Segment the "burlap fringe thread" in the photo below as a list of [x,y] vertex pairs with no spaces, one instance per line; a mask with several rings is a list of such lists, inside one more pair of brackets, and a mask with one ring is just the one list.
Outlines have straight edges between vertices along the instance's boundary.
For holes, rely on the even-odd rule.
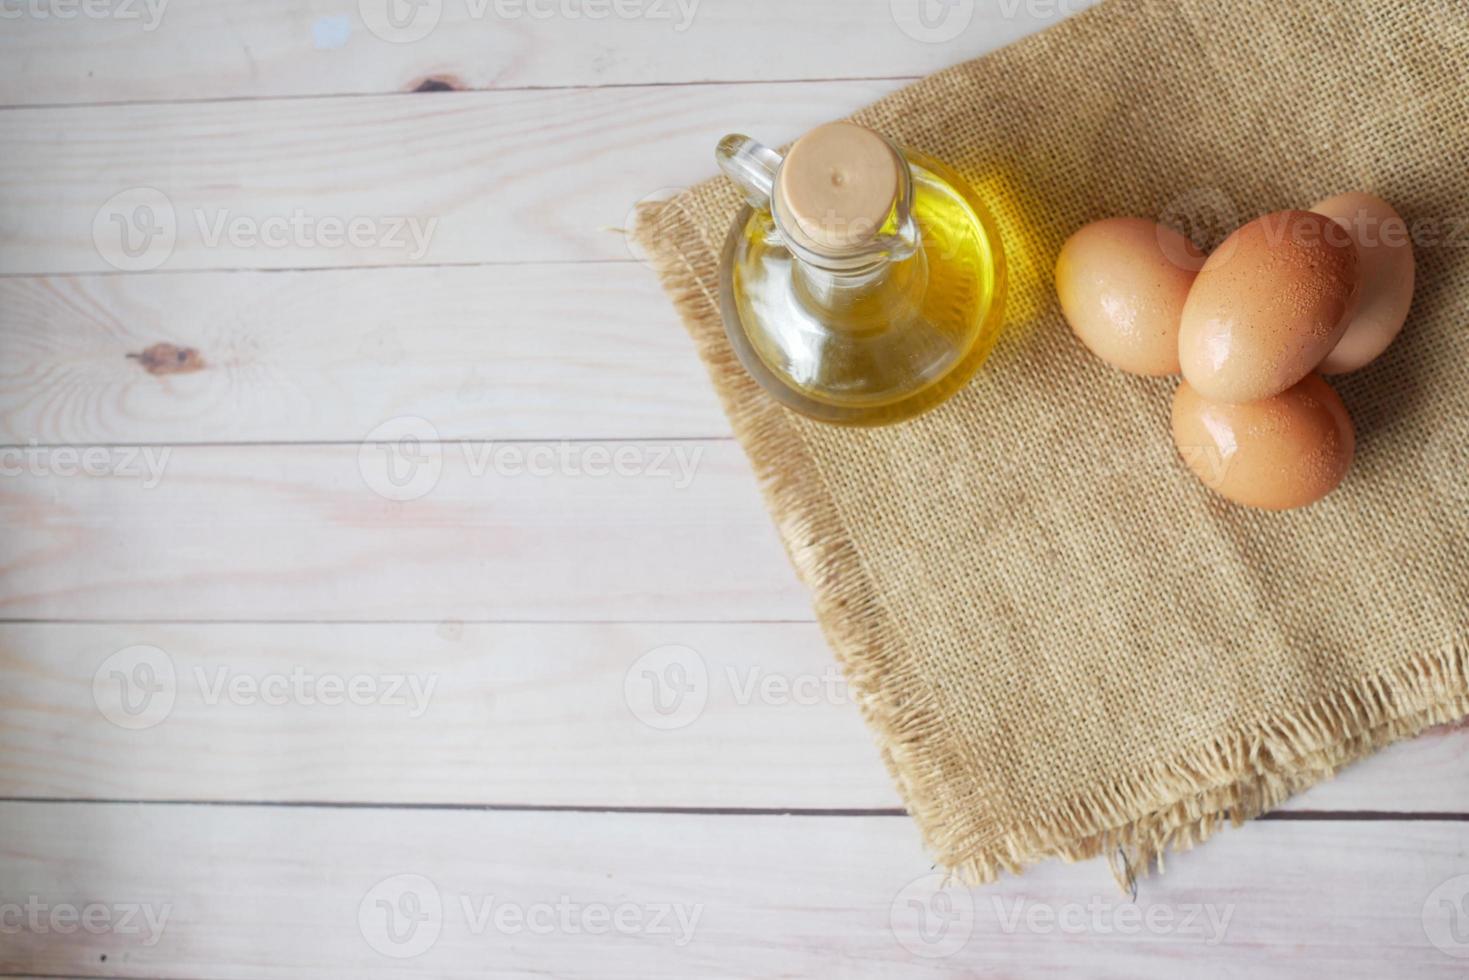
[[[687,255],[721,251],[699,235],[692,220],[678,221],[681,206],[675,201],[640,204],[635,235],[692,335],[741,444],[745,446],[793,564],[815,598],[817,614],[910,813],[939,863],[966,884],[986,883],[1050,857],[1072,862],[1106,856],[1120,887],[1126,892],[1169,852],[1188,850],[1227,824],[1240,825],[1385,746],[1469,715],[1469,636],[1461,636],[1385,675],[1369,678],[1291,717],[1273,719],[1228,739],[1214,740],[1171,762],[1153,766],[1120,783],[1095,788],[1028,826],[996,827],[986,838],[959,838],[943,816],[955,805],[938,776],[953,764],[940,756],[952,754],[934,692],[895,642],[865,569],[825,494],[799,432],[783,409],[759,390],[725,340],[719,301],[694,272]],[[882,692],[896,690],[912,695],[899,705]]]

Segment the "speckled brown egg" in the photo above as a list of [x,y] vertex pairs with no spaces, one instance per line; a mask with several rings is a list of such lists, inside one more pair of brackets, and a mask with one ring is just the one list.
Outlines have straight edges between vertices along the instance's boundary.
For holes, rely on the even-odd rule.
[[1347,473],[1355,452],[1355,429],[1341,397],[1314,372],[1284,392],[1250,403],[1221,402],[1206,398],[1187,381],[1180,384],[1173,401],[1172,422],[1174,443],[1185,463],[1204,484],[1236,504],[1276,511],[1298,508],[1316,502],[1336,488]]
[[1184,304],[1204,257],[1184,236],[1169,228],[1141,218],[1116,218],[1095,222],[1076,232],[1064,245],[1056,262],[1055,279],[1062,310],[1073,331],[1086,347],[1109,364],[1137,375],[1162,376],[1179,373],[1178,328]]
[[1358,250],[1361,267],[1361,290],[1355,310],[1350,314],[1344,335],[1318,368],[1323,374],[1338,374],[1358,370],[1379,357],[1399,334],[1409,313],[1414,294],[1416,266],[1411,237],[1406,223],[1388,202],[1366,193],[1346,193],[1314,205],[1311,210],[1331,218],[1347,230]]
[[1264,216],[1237,230],[1211,255],[1191,289],[1183,312],[1179,338],[1181,370],[1190,385],[1208,399],[1231,402],[1248,402],[1270,397],[1291,387],[1316,368],[1339,342],[1348,325],[1347,315],[1354,304],[1359,281],[1357,249],[1341,227],[1324,215],[1302,211],[1285,211]]

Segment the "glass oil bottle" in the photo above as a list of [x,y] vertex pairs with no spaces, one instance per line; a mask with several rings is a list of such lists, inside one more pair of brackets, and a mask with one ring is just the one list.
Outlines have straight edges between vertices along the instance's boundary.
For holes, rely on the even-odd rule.
[[899,148],[874,131],[848,123],[830,123],[796,142],[785,157],[747,137],[734,135],[722,139],[716,155],[721,167],[740,187],[748,203],[732,226],[721,261],[721,304],[728,337],[746,370],[781,403],[814,419],[847,425],[878,425],[899,422],[939,405],[970,379],[992,349],[1001,325],[1005,278],[1002,248],[993,221],[960,177],[934,159]]

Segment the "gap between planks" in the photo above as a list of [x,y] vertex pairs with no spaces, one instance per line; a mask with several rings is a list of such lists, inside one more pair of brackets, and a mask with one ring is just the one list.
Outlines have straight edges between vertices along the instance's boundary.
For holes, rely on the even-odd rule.
[[[131,442],[90,441],[84,442],[52,442],[0,443],[0,450],[15,449],[45,450],[67,448],[131,449],[158,448],[210,449],[231,448],[359,448],[369,446],[395,446],[396,442],[381,439],[339,440],[305,439],[301,440],[249,440],[189,441],[155,440]],[[550,443],[595,444],[657,443],[662,444],[688,443],[695,444],[736,442],[732,435],[677,436],[655,436],[618,437],[574,436],[557,438],[507,437],[420,439],[415,442],[421,446],[458,447],[486,445],[541,445]]]
[[[465,269],[555,266],[613,266],[638,267],[644,264],[636,259],[571,257],[563,259],[556,258],[521,260],[508,259],[484,261],[446,261],[415,263],[388,263],[356,266],[240,267],[133,270],[129,271],[100,269],[91,271],[23,272],[19,273],[0,271],[0,280],[21,280],[87,278],[144,278],[154,276],[209,274],[236,275],[302,274],[360,269],[376,271],[414,269]],[[614,232],[625,232],[627,229],[609,229]]]
[[[443,803],[361,802],[310,800],[211,800],[84,797],[44,797],[0,796],[0,803],[51,805],[58,804],[277,809],[361,810],[506,813],[548,813],[760,817],[778,816],[856,818],[908,818],[908,811],[898,808],[722,807],[641,806]],[[1260,815],[1253,820],[1300,822],[1403,823],[1450,823],[1469,822],[1469,812],[1281,810]]]
[[719,86],[790,85],[861,82],[884,82],[909,84],[922,80],[923,75],[854,75],[805,78],[735,79],[712,79],[658,82],[464,87],[450,90],[383,90],[379,91],[307,93],[280,95],[236,96],[118,101],[57,102],[53,103],[0,104],[0,112],[12,112],[79,109],[209,105],[224,104],[426,96],[447,98],[452,96],[512,93],[599,91],[626,89],[691,88]]

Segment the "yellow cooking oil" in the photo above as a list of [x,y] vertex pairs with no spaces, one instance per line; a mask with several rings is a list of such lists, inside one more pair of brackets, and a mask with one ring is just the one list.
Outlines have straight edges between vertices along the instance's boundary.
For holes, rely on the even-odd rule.
[[725,252],[724,312],[730,341],[747,370],[783,404],[815,419],[842,424],[870,426],[899,422],[939,405],[968,382],[989,355],[1000,333],[1005,282],[1004,255],[993,220],[959,175],[926,155],[902,151],[911,172],[911,196],[907,203],[918,244],[910,256],[874,262],[871,267],[830,272],[786,244],[772,211],[756,207],[732,230]]

